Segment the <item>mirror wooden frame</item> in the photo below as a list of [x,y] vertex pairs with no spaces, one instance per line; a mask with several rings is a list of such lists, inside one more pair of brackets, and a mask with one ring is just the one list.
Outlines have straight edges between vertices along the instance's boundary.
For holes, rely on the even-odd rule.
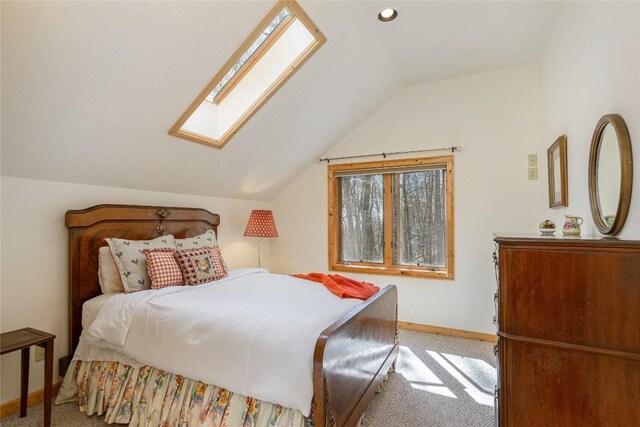
[[[568,207],[568,189],[567,166],[567,139],[565,135],[562,135],[548,148],[547,153],[548,178],[549,194],[549,208]],[[555,151],[559,151],[560,169],[560,199],[555,201],[555,172],[554,168],[553,155]]]
[[[589,160],[589,191],[591,211],[595,224],[601,233],[607,235],[617,235],[625,224],[630,204],[633,180],[633,167],[631,143],[627,126],[623,118],[617,114],[607,114],[600,119],[595,128],[591,144]],[[604,130],[610,123],[614,129],[618,140],[618,146],[620,154],[621,174],[621,180],[620,191],[615,219],[610,226],[603,219],[597,183],[598,173],[598,158]]]

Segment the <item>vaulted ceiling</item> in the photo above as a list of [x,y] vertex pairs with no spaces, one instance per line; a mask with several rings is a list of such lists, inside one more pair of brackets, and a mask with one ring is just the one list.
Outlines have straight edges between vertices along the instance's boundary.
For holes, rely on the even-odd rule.
[[[538,61],[554,14],[555,4],[542,2],[299,2],[328,39],[318,52],[287,82],[221,151],[167,135],[167,130],[274,4],[270,2],[174,2],[3,2],[1,7],[2,175],[49,180],[202,195],[269,200],[384,101],[405,86]],[[399,10],[399,18],[390,23],[381,23],[375,18],[379,10],[391,4]]]

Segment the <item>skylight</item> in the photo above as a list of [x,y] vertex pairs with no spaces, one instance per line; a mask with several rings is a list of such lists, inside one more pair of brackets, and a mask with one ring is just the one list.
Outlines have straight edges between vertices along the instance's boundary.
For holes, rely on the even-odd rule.
[[280,1],[268,14],[183,114],[169,131],[171,135],[220,148],[231,138],[286,81],[326,40],[322,34],[296,2],[290,1]]
[[275,18],[264,30],[247,50],[231,68],[223,78],[216,86],[212,92],[207,96],[206,100],[213,103],[215,98],[236,74],[247,62],[263,43],[286,18],[290,17],[289,9],[285,8]]

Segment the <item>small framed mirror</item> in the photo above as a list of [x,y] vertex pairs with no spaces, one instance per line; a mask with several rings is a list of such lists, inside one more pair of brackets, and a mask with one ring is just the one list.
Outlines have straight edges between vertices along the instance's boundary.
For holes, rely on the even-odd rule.
[[548,176],[549,192],[549,207],[553,208],[557,207],[568,206],[568,193],[567,170],[567,141],[566,136],[562,135],[548,148],[547,153]]
[[609,114],[602,117],[597,124],[592,138],[589,161],[589,189],[591,210],[596,226],[601,233],[608,235],[616,235],[623,227],[628,213],[631,197],[633,174],[631,143],[627,127],[621,116],[616,114]]

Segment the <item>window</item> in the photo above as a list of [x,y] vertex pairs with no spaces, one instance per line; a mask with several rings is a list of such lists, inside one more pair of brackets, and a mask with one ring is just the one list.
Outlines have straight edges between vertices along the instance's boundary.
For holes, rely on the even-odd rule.
[[329,193],[329,266],[331,270],[368,273],[391,274],[453,279],[454,265],[453,234],[453,156],[334,165],[328,167]]
[[260,108],[301,66],[326,40],[321,32],[295,1],[279,1],[191,104],[169,131],[171,135],[218,148],[222,148]]

